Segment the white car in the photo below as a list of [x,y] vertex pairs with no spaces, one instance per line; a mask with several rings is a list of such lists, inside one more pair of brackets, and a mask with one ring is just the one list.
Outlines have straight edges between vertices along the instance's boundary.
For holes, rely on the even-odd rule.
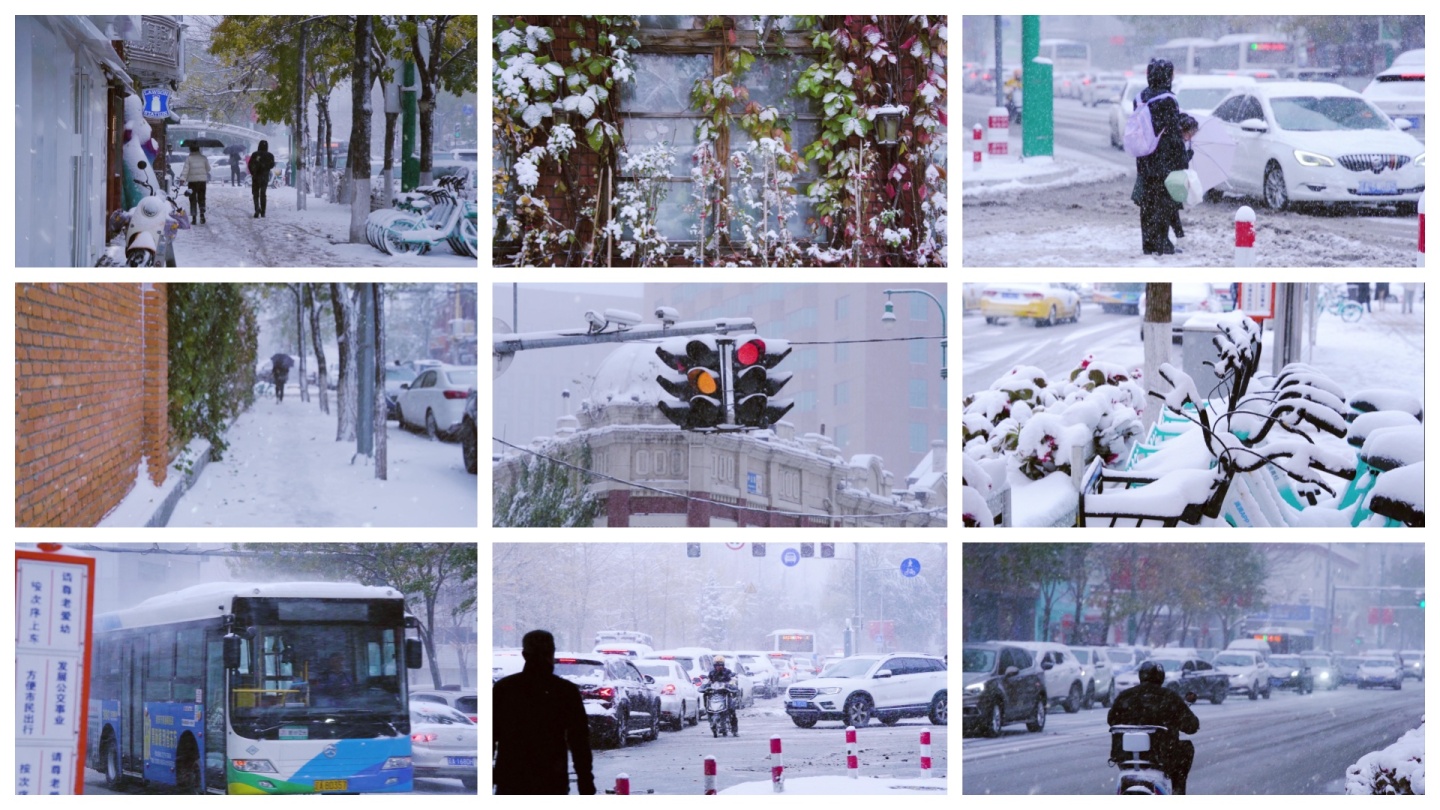
[[458,436],[470,390],[477,387],[477,371],[475,366],[442,366],[425,369],[410,383],[401,385],[401,391],[397,397],[398,418],[402,427],[409,426],[425,430],[432,438]]
[[1131,78],[1127,81],[1121,93],[1119,102],[1115,104],[1109,112],[1110,132],[1110,140],[1112,147],[1123,150],[1123,135],[1129,116],[1134,112],[1135,100],[1148,84],[1142,79]]
[[661,722],[670,726],[671,730],[680,731],[686,723],[693,725],[698,724],[700,713],[700,694],[681,665],[673,659],[641,658],[632,661],[642,674],[653,680],[653,684],[660,696],[661,706]]
[[695,686],[699,687],[705,679],[711,668],[715,654],[712,649],[697,647],[681,647],[655,651],[650,657],[676,660],[686,672]]
[[1357,677],[1357,688],[1362,689],[1383,686],[1387,686],[1395,690],[1401,690],[1404,677],[1401,666],[1390,656],[1373,656],[1367,654],[1362,660],[1359,667]]
[[1034,641],[1005,642],[1031,651],[1041,669],[1047,695],[1052,705],[1059,705],[1068,713],[1076,713],[1082,708],[1089,708],[1081,665],[1070,649],[1058,643]]
[[1259,696],[1269,699],[1271,692],[1269,677],[1269,668],[1259,652],[1247,650],[1228,649],[1216,655],[1213,664],[1216,669],[1230,677],[1230,693],[1245,693],[1250,700],[1256,700]]
[[1237,145],[1231,173],[1221,187],[1225,191],[1262,197],[1268,207],[1281,211],[1294,203],[1349,203],[1367,206],[1394,205],[1404,213],[1414,213],[1425,184],[1425,147],[1361,95],[1340,85],[1327,83],[1280,81],[1239,88],[1217,106],[1212,116],[1221,121]]
[[1118,692],[1115,682],[1113,667],[1104,649],[1090,646],[1070,646],[1070,650],[1082,667],[1082,675],[1085,681],[1086,699],[1090,701],[1098,700],[1103,706],[1108,708]]
[[610,655],[616,655],[634,659],[652,657],[656,654],[649,645],[639,643],[617,642],[606,642],[595,645],[592,652]]
[[756,682],[756,692],[767,698],[772,698],[780,694],[780,674],[765,652],[757,650],[751,651],[742,650],[737,652],[740,662],[751,669]]
[[852,655],[827,667],[823,675],[792,686],[786,692],[785,711],[800,728],[810,728],[822,720],[836,720],[860,729],[868,725],[872,717],[880,719],[884,725],[893,725],[907,717],[928,717],[933,725],[948,725],[948,675],[944,660],[934,656],[916,653]]
[[458,778],[470,791],[477,788],[478,727],[459,711],[441,704],[426,702],[413,702],[410,706],[410,731],[414,776],[418,778]]
[[1119,103],[1125,86],[1130,80],[1124,73],[1116,72],[1103,72],[1097,74],[1092,81],[1083,85],[1081,93],[1082,103],[1087,106],[1096,106],[1101,103]]
[[1218,104],[1238,88],[1255,86],[1256,81],[1253,77],[1236,75],[1194,75],[1188,74],[1175,77],[1173,84],[1173,91],[1180,109],[1184,113],[1198,117],[1210,115]]
[[426,702],[449,706],[456,709],[467,716],[474,723],[478,723],[478,695],[475,689],[444,688],[438,689],[410,690],[409,697],[411,702]]
[[1424,48],[1405,52],[1399,55],[1391,66],[1377,75],[1362,92],[1363,96],[1397,122],[1404,120],[1410,124],[1411,133],[1419,137],[1423,137],[1425,114]]

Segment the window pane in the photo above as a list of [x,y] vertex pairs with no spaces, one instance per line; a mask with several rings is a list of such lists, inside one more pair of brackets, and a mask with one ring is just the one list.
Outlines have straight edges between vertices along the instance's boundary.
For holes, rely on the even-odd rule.
[[641,15],[639,19],[639,27],[644,28],[679,30],[700,29],[704,27],[704,17],[695,15]]
[[911,379],[909,382],[909,403],[911,408],[925,408],[928,404],[928,396],[927,383],[925,379]]
[[790,94],[798,78],[809,62],[805,59],[775,56],[757,59],[740,82],[749,90],[751,100],[763,106],[774,106],[783,113],[818,113],[819,109],[814,99],[796,97]]
[[928,343],[923,340],[915,340],[909,342],[909,361],[914,364],[924,364],[928,363]]
[[686,112],[689,107],[689,98],[695,79],[709,76],[713,59],[706,54],[674,55],[640,53],[632,55],[636,75],[634,81],[622,85],[620,100],[622,110],[633,112]]
[[669,173],[671,177],[688,179],[692,156],[696,145],[695,126],[698,119],[684,118],[665,119],[633,118],[622,115],[622,130],[627,150],[633,154],[663,143],[668,147],[675,160]]
[[917,453],[923,453],[928,452],[929,447],[927,425],[923,423],[910,423],[909,427],[910,451]]

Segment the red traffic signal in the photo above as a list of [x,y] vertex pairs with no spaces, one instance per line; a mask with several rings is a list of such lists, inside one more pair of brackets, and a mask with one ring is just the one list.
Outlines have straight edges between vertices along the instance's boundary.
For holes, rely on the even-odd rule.
[[791,349],[786,341],[752,337],[735,348],[732,362],[735,417],[741,427],[768,428],[783,417],[794,405],[793,400],[777,401],[773,399],[792,377],[791,373],[775,373],[770,371],[790,353]]

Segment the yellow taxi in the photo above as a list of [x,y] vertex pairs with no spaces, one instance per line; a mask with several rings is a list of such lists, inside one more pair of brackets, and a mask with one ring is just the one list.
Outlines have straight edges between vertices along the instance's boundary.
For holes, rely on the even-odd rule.
[[981,297],[980,308],[987,324],[993,324],[1004,318],[1012,318],[1032,320],[1036,326],[1053,325],[1062,322],[1078,322],[1081,312],[1081,296],[1076,290],[1057,284],[1016,284],[986,285]]

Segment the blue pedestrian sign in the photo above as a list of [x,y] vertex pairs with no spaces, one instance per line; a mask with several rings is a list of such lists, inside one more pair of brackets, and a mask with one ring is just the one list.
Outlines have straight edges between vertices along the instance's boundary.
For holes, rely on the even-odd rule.
[[793,548],[787,548],[782,553],[782,561],[786,566],[793,567],[797,565],[800,560],[800,554],[798,550]]
[[147,117],[155,117],[167,115],[169,111],[168,106],[168,94],[159,89],[146,89],[142,91],[143,107],[143,114]]
[[903,576],[908,577],[915,577],[920,573],[921,565],[917,558],[905,558],[900,565],[900,570]]

